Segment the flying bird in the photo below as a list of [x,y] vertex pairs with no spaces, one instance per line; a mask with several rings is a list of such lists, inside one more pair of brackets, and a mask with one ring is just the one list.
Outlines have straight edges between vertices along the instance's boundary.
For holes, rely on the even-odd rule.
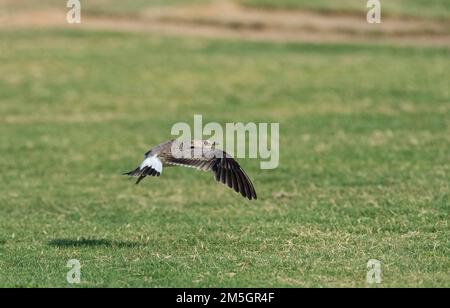
[[254,187],[248,176],[233,157],[224,151],[215,148],[216,143],[208,140],[199,140],[185,141],[172,140],[162,143],[145,153],[145,160],[134,170],[123,174],[137,178],[136,184],[138,184],[147,176],[159,177],[162,173],[163,167],[178,166],[194,168],[197,170],[214,173],[216,181],[226,184],[244,197],[250,200],[258,198]]

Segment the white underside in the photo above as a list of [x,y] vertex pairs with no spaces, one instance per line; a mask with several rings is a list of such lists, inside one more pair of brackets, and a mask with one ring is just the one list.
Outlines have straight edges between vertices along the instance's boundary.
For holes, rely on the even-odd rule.
[[154,155],[149,157],[148,157],[141,163],[140,168],[141,170],[145,168],[146,167],[150,167],[156,170],[157,172],[162,173],[162,164],[161,160],[156,156],[158,155]]

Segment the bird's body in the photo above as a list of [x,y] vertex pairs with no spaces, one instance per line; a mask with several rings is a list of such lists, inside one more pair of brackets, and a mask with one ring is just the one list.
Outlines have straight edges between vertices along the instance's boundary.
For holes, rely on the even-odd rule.
[[126,175],[138,177],[136,184],[138,184],[147,176],[161,176],[164,167],[175,166],[189,167],[204,171],[212,171],[215,175],[215,179],[227,185],[243,196],[249,199],[257,199],[256,192],[252,183],[246,173],[234,159],[230,155],[223,151],[215,148],[215,143],[205,140],[196,140],[185,142],[171,140],[160,144],[145,153],[145,158],[141,165],[131,172],[126,173]]

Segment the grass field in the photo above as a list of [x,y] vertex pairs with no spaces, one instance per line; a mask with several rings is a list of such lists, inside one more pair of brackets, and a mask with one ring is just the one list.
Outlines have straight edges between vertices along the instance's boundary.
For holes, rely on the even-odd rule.
[[[366,14],[366,0],[317,0],[313,1],[307,0],[234,0],[235,3],[244,5],[250,7],[268,9],[305,9],[327,13],[332,13],[336,12],[345,13],[349,13]],[[141,14],[146,8],[158,6],[191,5],[198,5],[216,3],[225,0],[130,0],[126,1],[118,0],[94,0],[82,2],[82,8],[89,13],[114,14],[122,15],[127,14]],[[382,1],[383,13],[395,16],[415,17],[448,20],[450,19],[450,2],[447,0],[390,0],[388,1]],[[64,10],[67,0],[43,0],[39,1],[15,0],[0,0],[0,7],[1,11],[13,11],[31,9],[58,8]]]
[[[276,43],[92,31],[62,30],[0,30],[0,37],[0,259],[0,287],[68,287],[66,262],[77,258],[82,264],[82,287],[366,287],[366,265],[369,258],[382,261],[383,287],[450,287],[450,186],[450,49],[446,47],[395,47],[383,45]],[[233,122],[280,122],[280,168],[273,170],[260,170],[258,160],[240,160],[253,180],[259,195],[258,201],[247,201],[212,180],[212,175],[181,169],[166,169],[159,179],[145,179],[139,187],[120,173],[133,169],[150,147],[170,138],[172,124],[181,121],[191,123],[195,113],[203,114],[204,121]]]
[[[363,0],[318,0],[314,1],[304,0],[283,0],[279,1],[263,0],[239,0],[243,4],[255,7],[261,7],[271,9],[308,9],[331,13],[337,11],[347,13],[362,13],[366,11],[366,7],[367,1]],[[450,19],[450,3],[445,0],[435,0],[431,1],[423,0],[390,0],[388,1],[381,1],[383,12],[390,15],[403,16],[420,17]]]

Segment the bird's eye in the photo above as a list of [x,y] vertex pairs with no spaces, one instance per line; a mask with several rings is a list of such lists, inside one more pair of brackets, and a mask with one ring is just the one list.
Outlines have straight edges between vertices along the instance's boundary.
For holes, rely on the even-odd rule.
[[189,148],[194,149],[194,146],[193,145]]

